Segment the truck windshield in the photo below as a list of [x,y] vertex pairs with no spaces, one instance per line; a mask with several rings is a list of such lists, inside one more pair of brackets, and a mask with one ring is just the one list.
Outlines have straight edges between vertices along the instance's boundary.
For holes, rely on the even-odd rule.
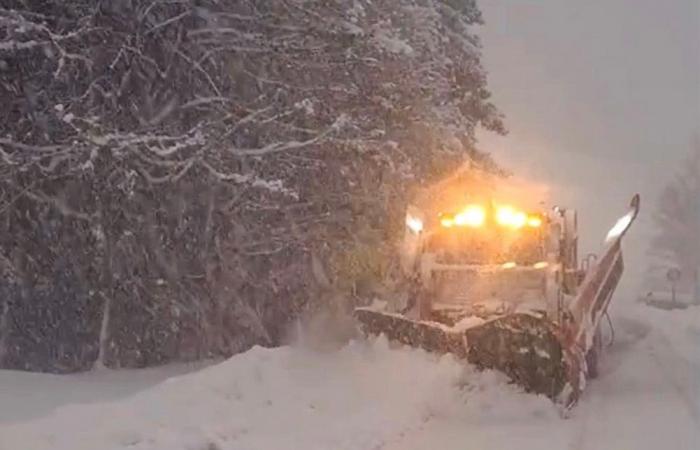
[[529,265],[538,263],[545,259],[543,236],[540,230],[525,229],[516,231],[510,230],[476,229],[439,229],[427,240],[427,250],[436,255],[437,262],[449,264],[475,264],[479,265],[498,264],[513,262],[520,265]]

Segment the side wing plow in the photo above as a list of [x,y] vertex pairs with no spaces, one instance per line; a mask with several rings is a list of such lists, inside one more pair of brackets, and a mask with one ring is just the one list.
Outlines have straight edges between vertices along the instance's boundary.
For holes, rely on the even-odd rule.
[[623,238],[638,215],[640,206],[640,198],[638,194],[632,198],[629,211],[615,223],[607,235],[602,255],[588,272],[578,291],[577,295],[568,308],[561,326],[561,339],[564,352],[568,359],[570,384],[573,389],[569,398],[564,401],[570,405],[576,402],[580,393],[585,386],[585,381],[588,370],[586,366],[585,355],[594,349],[594,337],[602,319],[606,313],[614,292],[622,276],[624,268],[621,243]]

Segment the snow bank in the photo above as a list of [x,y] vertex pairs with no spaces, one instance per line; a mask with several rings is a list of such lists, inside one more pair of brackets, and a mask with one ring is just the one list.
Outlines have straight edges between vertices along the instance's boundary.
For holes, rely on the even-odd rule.
[[[274,450],[278,449],[369,450],[479,449],[608,448],[651,450],[662,448],[700,448],[700,308],[669,312],[637,305],[614,313],[616,342],[601,359],[601,377],[593,381],[568,420],[561,419],[555,407],[544,397],[526,394],[506,382],[504,375],[493,372],[480,372],[447,356],[441,357],[406,348],[391,348],[384,339],[357,342],[336,351],[315,351],[298,347],[255,349],[195,373],[178,376],[119,401],[107,401],[110,396],[102,396],[97,403],[59,407],[50,415],[21,424],[0,425],[0,450],[109,450],[113,449],[152,450]],[[54,377],[39,390],[52,391],[60,384]],[[29,375],[20,381],[30,383],[50,378]],[[84,386],[90,378],[70,379]],[[111,378],[115,384],[126,380]],[[39,394],[26,400],[36,401]]]
[[411,430],[418,429],[431,418],[452,415],[455,411],[470,407],[482,412],[505,398],[505,404],[492,410],[496,414],[513,414],[513,401],[519,404],[516,414],[522,413],[523,404],[516,397],[526,397],[526,408],[553,410],[547,399],[522,394],[514,388],[499,386],[505,378],[493,373],[477,373],[448,356],[439,357],[410,349],[391,349],[384,339],[371,342],[354,343],[337,352],[323,353],[292,347],[273,349],[257,348],[199,372],[171,379],[151,389],[120,402],[89,405],[74,405],[58,409],[50,416],[23,424],[0,427],[0,449],[5,450],[161,449],[166,450],[244,449],[249,450],[293,449],[318,450],[369,449],[378,448]]
[[[203,362],[183,363],[136,370],[101,370],[69,375],[57,375],[42,373],[31,373],[20,371],[0,370],[0,430],[5,423],[22,422],[45,416],[63,405],[85,403],[105,403],[117,401],[153,387],[168,378],[197,371],[214,363],[212,360]],[[0,443],[3,433],[0,431]]]
[[[75,389],[75,402],[88,401],[86,392],[104,388],[107,392],[92,400],[96,403],[59,407],[49,415],[20,424],[0,425],[0,450],[276,450],[280,449],[327,450],[420,450],[428,448],[452,449],[631,448],[638,449],[697,448],[700,434],[700,307],[679,311],[663,311],[637,304],[614,313],[616,341],[601,360],[601,377],[591,383],[569,420],[563,420],[547,398],[524,393],[507,382],[502,374],[478,371],[447,356],[441,357],[406,348],[391,348],[384,339],[356,342],[335,351],[318,351],[297,347],[270,349],[257,348],[219,364],[148,387],[158,374],[149,375],[134,386],[119,388],[129,373],[61,377],[0,372],[0,402],[13,380],[37,385],[37,393],[26,397],[27,402],[41,401],[41,392],[52,396],[56,390]],[[118,393],[132,396],[119,401],[110,401]],[[1,402],[0,408],[14,407]]]
[[[640,324],[645,324],[655,335],[655,340],[683,358],[700,367],[700,307],[691,304],[685,309],[679,309],[665,310],[642,304],[636,304],[623,309],[618,315],[624,320],[633,320]],[[700,370],[697,375],[700,380]]]

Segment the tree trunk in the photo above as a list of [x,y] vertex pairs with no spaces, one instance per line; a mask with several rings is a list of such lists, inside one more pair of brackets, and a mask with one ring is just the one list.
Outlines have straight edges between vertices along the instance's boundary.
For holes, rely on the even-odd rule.
[[101,325],[98,340],[99,349],[97,358],[93,364],[93,369],[101,369],[106,368],[106,357],[108,349],[110,322],[110,315],[113,297],[115,293],[114,285],[112,261],[113,243],[110,232],[106,225],[107,225],[105,214],[101,205],[99,208],[99,216],[97,225],[98,229],[98,244],[101,248],[102,252],[102,269],[101,280],[103,285],[101,295],[103,301],[102,310]]
[[111,304],[111,297],[107,296],[104,296],[103,308],[99,338],[99,350],[97,358],[94,363],[93,368],[96,369],[102,369],[106,368],[105,362],[108,342],[109,342],[109,327]]
[[9,322],[10,302],[10,298],[5,298],[2,303],[2,307],[0,310],[0,368],[4,367],[4,361],[7,354],[7,342],[9,334]]

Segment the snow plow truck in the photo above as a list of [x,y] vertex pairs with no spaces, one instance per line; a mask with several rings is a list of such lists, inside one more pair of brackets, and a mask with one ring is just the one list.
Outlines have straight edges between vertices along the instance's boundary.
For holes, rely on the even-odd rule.
[[406,209],[405,233],[400,251],[401,269],[405,294],[389,301],[375,301],[372,305],[356,308],[354,314],[363,332],[369,335],[384,335],[390,340],[436,353],[450,353],[482,368],[499,370],[528,391],[545,395],[567,409],[575,405],[589,378],[597,376],[599,355],[602,349],[601,324],[623,271],[621,240],[637,216],[639,209],[639,195],[634,195],[627,211],[609,231],[599,256],[589,255],[579,261],[577,218],[575,210],[528,203],[526,188],[499,189],[501,182],[490,177],[472,176],[457,182],[448,181],[430,190]]

